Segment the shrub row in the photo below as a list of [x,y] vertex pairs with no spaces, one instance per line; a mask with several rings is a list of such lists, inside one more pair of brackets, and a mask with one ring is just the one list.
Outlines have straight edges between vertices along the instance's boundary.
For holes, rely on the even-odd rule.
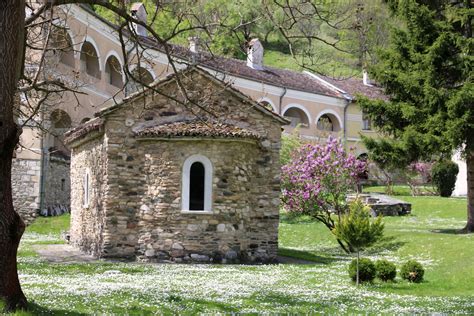
[[[385,282],[394,280],[397,272],[395,264],[383,259],[375,262],[367,258],[361,258],[359,261],[359,278],[360,282],[372,282],[376,277]],[[401,278],[410,282],[419,283],[423,281],[424,269],[420,263],[414,260],[410,260],[402,265],[400,272]],[[349,266],[349,275],[354,282],[356,281],[357,273],[357,263],[355,258]]]

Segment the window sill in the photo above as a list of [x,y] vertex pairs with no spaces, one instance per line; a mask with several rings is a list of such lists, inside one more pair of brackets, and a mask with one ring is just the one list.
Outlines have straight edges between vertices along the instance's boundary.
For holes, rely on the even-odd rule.
[[199,210],[181,210],[180,214],[195,214],[206,215],[210,215],[214,214],[213,211]]

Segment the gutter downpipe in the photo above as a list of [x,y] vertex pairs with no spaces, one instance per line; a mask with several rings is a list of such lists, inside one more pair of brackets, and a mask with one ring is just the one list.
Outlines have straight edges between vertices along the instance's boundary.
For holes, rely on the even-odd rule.
[[45,135],[44,132],[41,138],[40,146],[41,150],[40,171],[40,189],[39,195],[40,201],[39,205],[40,213],[45,207],[45,176],[46,172],[45,171],[47,163],[46,164],[47,154],[48,152],[45,147],[45,143],[44,139]]
[[283,98],[286,94],[287,92],[287,88],[285,87],[283,87],[283,93],[280,95],[279,100],[279,113],[277,114],[282,115],[282,102]]

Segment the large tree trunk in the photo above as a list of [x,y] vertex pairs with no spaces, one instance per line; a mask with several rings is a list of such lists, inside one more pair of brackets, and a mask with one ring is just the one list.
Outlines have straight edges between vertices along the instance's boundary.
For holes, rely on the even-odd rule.
[[19,134],[19,129],[14,120],[13,111],[16,90],[22,67],[23,57],[25,8],[24,0],[1,0],[0,5],[0,300],[4,301],[7,310],[13,310],[26,307],[26,299],[21,289],[18,277],[16,260],[19,242],[25,228],[24,224],[19,215],[14,210],[12,201],[11,172],[13,153],[18,142]]
[[468,233],[474,233],[474,151],[470,150],[472,151],[468,151],[466,159],[467,173],[467,200],[468,204],[467,211],[467,223],[465,227],[461,232]]

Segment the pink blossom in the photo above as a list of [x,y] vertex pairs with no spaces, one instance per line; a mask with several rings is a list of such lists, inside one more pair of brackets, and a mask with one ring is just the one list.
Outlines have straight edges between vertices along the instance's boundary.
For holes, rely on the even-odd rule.
[[[339,203],[345,203],[345,198],[347,191],[354,187],[358,180],[358,175],[363,173],[366,168],[366,163],[356,159],[354,155],[345,151],[341,142],[337,139],[330,137],[325,145],[304,145],[296,151],[291,161],[286,165],[282,167],[283,202],[288,211],[307,213],[316,212],[323,210],[327,211],[328,205],[333,205]],[[334,201],[339,198],[342,201]]]

